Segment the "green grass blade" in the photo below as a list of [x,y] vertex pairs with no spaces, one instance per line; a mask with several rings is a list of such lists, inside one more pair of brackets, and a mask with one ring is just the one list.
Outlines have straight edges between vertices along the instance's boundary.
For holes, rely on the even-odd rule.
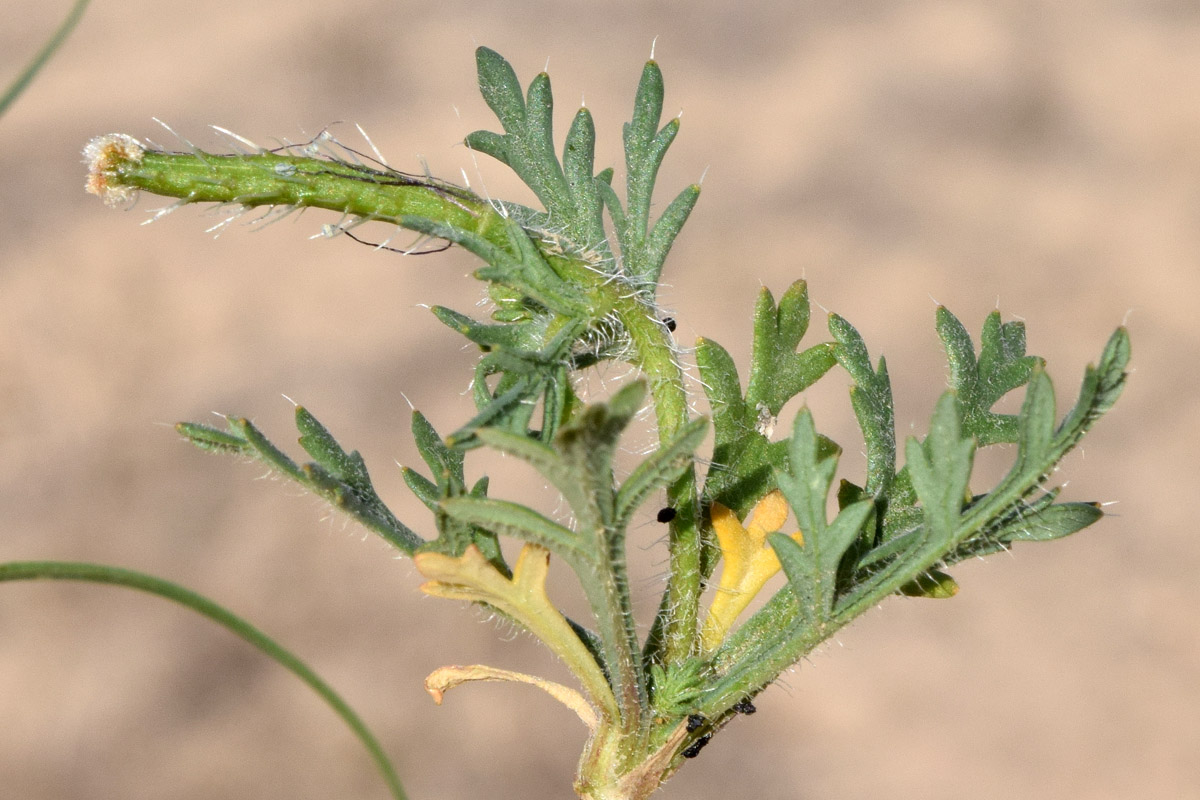
[[149,593],[175,602],[210,619],[254,646],[298,677],[327,703],[349,727],[367,750],[388,787],[392,797],[398,800],[407,800],[407,796],[391,763],[380,744],[361,719],[338,694],[301,660],[248,622],[203,596],[176,584],[147,574],[116,567],[89,563],[45,561],[41,562],[12,562],[0,564],[0,582],[23,580],[69,580],[116,585]]
[[4,114],[17,97],[21,95],[36,76],[67,38],[79,22],[90,0],[77,0],[59,27],[36,55],[0,98],[0,117]]

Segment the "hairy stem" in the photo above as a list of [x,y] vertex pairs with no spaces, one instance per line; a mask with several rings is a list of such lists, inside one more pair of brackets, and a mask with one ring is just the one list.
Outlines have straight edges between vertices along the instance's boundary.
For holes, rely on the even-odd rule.
[[448,229],[463,232],[504,250],[511,246],[503,219],[486,201],[466,189],[443,182],[329,158],[261,150],[252,154],[171,153],[145,149],[132,137],[114,134],[94,139],[84,152],[90,167],[87,189],[113,204],[124,202],[142,190],[188,203],[219,203],[251,208],[269,206],[328,209],[362,221],[379,221],[427,233],[431,220]]
[[[667,664],[681,661],[690,655],[695,641],[701,584],[700,558],[701,554],[695,468],[691,466],[667,490],[668,504],[677,512],[670,524],[669,542],[670,560],[668,586],[656,624],[660,629],[658,636],[661,649],[654,655]],[[648,377],[660,442],[668,442],[689,419],[688,397],[683,382],[683,375],[668,331],[643,304],[632,298],[622,298],[615,310],[632,338],[635,354],[634,361]]]

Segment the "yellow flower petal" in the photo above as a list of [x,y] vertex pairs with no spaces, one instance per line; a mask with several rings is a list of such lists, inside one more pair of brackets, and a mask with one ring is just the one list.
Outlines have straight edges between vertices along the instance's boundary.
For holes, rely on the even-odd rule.
[[773,490],[764,497],[756,504],[749,522],[747,532],[754,541],[761,545],[765,543],[766,534],[778,531],[785,522],[790,510],[780,490]]
[[[781,569],[778,557],[766,541],[767,535],[778,531],[786,520],[789,509],[780,491],[775,489],[757,503],[746,526],[739,522],[731,510],[718,503],[712,503],[710,514],[723,559],[721,580],[705,621],[701,637],[702,648],[706,653],[715,650],[725,638],[736,620],[771,577]],[[799,544],[803,542],[802,533],[798,532],[791,535]]]

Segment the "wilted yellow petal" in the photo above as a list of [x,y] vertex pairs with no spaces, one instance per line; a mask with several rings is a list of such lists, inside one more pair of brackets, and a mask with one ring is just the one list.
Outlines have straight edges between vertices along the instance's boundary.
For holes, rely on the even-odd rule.
[[444,692],[463,683],[477,681],[497,681],[526,683],[540,688],[575,712],[590,730],[595,731],[599,722],[595,709],[576,691],[561,684],[530,675],[483,665],[445,666],[434,671],[425,679],[425,688],[437,704],[442,704]]
[[420,590],[428,594],[445,598],[485,602],[500,607],[517,598],[513,583],[495,568],[475,545],[470,545],[459,558],[435,552],[420,553],[414,556],[414,562],[419,572],[430,580],[420,586]]
[[489,562],[475,545],[470,545],[459,558],[433,552],[419,553],[413,557],[419,573],[430,579],[419,588],[428,594],[441,597],[487,603],[511,617],[540,639],[559,656],[579,679],[593,704],[608,719],[617,719],[616,702],[606,678],[593,656],[546,594],[545,583],[549,566],[549,550],[528,542],[523,547],[514,567],[512,580],[506,577]]

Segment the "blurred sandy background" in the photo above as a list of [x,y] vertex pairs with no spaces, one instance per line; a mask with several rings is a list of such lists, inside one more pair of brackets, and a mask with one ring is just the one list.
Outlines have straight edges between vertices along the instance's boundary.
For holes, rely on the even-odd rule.
[[[1,121],[0,232],[0,561],[51,558],[114,563],[173,578],[240,612],[306,658],[362,712],[394,754],[413,800],[566,798],[584,731],[570,713],[529,687],[469,686],[435,708],[420,685],[439,664],[481,662],[563,676],[528,637],[502,639],[465,609],[418,595],[415,570],[296,490],[180,444],[168,424],[221,411],[250,415],[281,444],[294,441],[288,396],[302,402],[367,458],[382,494],[420,531],[429,527],[393,464],[415,462],[403,393],[445,430],[465,418],[471,355],[418,304],[446,303],[467,311],[477,296],[464,252],[406,260],[341,241],[307,241],[327,219],[316,213],[253,234],[237,227],[215,240],[203,230],[218,219],[192,208],[141,228],[153,197],[122,214],[83,194],[79,150],[90,136],[117,130],[171,144],[154,115],[205,147],[220,148],[209,123],[258,139],[301,138],[338,119],[361,123],[396,167],[455,179],[463,168],[498,194],[512,186],[499,164],[473,165],[460,137],[494,123],[474,87],[473,46],[485,43],[512,58],[524,82],[549,62],[564,125],[582,96],[597,115],[602,163],[614,163],[640,67],[655,36],[671,114],[683,110],[683,130],[662,174],[660,198],[704,174],[704,195],[666,270],[681,342],[711,335],[746,364],[749,314],[759,283],[779,292],[804,275],[815,301],[848,317],[892,366],[901,432],[921,432],[945,371],[932,326],[935,301],[949,305],[975,333],[992,307],[1030,322],[1030,351],[1047,357],[1064,405],[1115,325],[1132,327],[1135,373],[1119,406],[1066,465],[1070,497],[1119,502],[1112,517],[1074,539],[959,567],[962,594],[952,602],[890,600],[760,698],[758,716],[734,723],[660,793],[667,798],[1179,798],[1200,793],[1200,545],[1196,530],[1200,252],[1200,7],[1186,0],[1074,2],[544,2],[476,3],[97,0],[64,51]],[[23,584],[0,587],[0,797],[17,800],[386,797],[358,743],[296,679],[213,625],[159,600],[105,587]],[[65,12],[66,3],[4,2],[0,74],[13,76]],[[841,376],[812,400],[819,424],[850,444],[845,469],[862,474]],[[639,581],[643,605],[657,596],[653,564]],[[647,525],[631,544],[647,548],[658,532]]]

